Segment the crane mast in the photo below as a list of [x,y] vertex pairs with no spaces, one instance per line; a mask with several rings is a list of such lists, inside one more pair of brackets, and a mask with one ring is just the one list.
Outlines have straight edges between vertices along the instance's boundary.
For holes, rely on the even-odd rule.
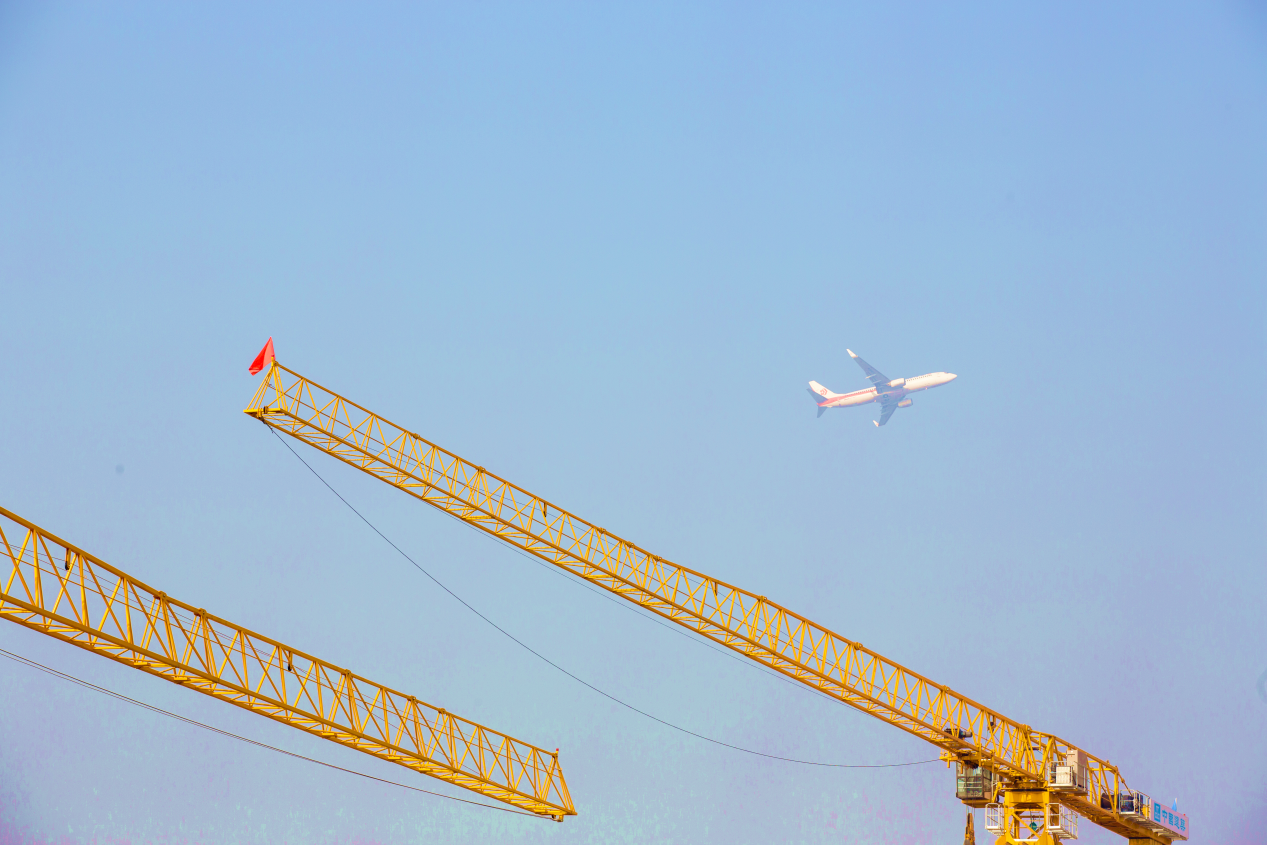
[[7,510],[0,507],[0,617],[282,723],[556,821],[576,814],[555,752],[536,747],[376,683],[166,595]]
[[527,491],[273,361],[245,413],[508,543],[842,702],[922,738],[941,749],[943,759],[957,766],[956,796],[970,806],[986,808],[986,826],[1004,842],[1048,842],[1076,837],[1078,815],[1138,843],[1167,843],[1188,838],[1187,819],[1129,788],[1119,768],[1052,734],[1037,731],[898,664],[766,598],[666,560]]

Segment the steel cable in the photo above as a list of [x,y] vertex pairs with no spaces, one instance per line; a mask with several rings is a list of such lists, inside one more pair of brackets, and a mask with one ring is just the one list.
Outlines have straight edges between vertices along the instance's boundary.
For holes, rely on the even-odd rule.
[[491,810],[546,820],[548,817],[520,810],[489,805],[412,786],[368,774],[309,757],[236,734],[149,704],[52,668],[33,660],[0,648],[0,655],[52,675],[148,710],[209,731],[288,756],[371,780],[454,801]]
[[936,759],[897,764],[843,764],[801,760],[766,753],[736,745],[704,735],[672,723],[658,717],[622,700],[584,680],[548,658],[519,639],[479,611],[434,576],[384,534],[332,486],[278,434],[274,428],[264,423],[268,429],[318,480],[375,533],[429,579],[475,615],[509,639],[545,663],[596,693],[619,705],[667,727],[707,742],[752,755],[796,764],[835,768],[891,768],[923,765],[940,761]]

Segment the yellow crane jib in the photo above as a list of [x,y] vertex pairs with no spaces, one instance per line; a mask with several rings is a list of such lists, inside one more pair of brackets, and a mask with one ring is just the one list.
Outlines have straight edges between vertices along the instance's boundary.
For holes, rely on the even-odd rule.
[[[1172,822],[1154,814],[1157,808],[1141,793],[1130,791],[1118,768],[1055,736],[1035,731],[766,599],[657,556],[521,488],[273,361],[270,365],[246,413],[496,537],[817,690],[924,739],[942,749],[943,759],[958,766],[956,796],[968,805],[992,810],[987,827],[1005,842],[1037,842],[1074,837],[1077,814],[1133,840],[1164,843],[1187,838],[1187,818],[1166,810]],[[1034,832],[1038,813],[1046,814]]]
[[161,593],[7,510],[0,507],[0,616],[80,647],[294,727],[556,821],[575,813],[556,753],[533,746],[373,682],[286,645],[243,628]]

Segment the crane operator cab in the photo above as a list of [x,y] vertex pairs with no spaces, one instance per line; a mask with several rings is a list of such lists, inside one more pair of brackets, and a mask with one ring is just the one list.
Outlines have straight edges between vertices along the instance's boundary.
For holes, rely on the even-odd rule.
[[983,807],[993,799],[995,787],[998,782],[998,775],[990,769],[978,766],[971,763],[959,762],[957,766],[956,789],[956,797],[964,803],[974,807]]

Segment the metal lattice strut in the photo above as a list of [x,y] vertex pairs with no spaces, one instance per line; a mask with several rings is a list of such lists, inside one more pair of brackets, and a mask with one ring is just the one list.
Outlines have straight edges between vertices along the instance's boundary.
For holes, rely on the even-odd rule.
[[0,616],[41,632],[291,726],[534,813],[559,819],[575,813],[556,753],[533,746],[376,683],[167,596],[0,507]]

